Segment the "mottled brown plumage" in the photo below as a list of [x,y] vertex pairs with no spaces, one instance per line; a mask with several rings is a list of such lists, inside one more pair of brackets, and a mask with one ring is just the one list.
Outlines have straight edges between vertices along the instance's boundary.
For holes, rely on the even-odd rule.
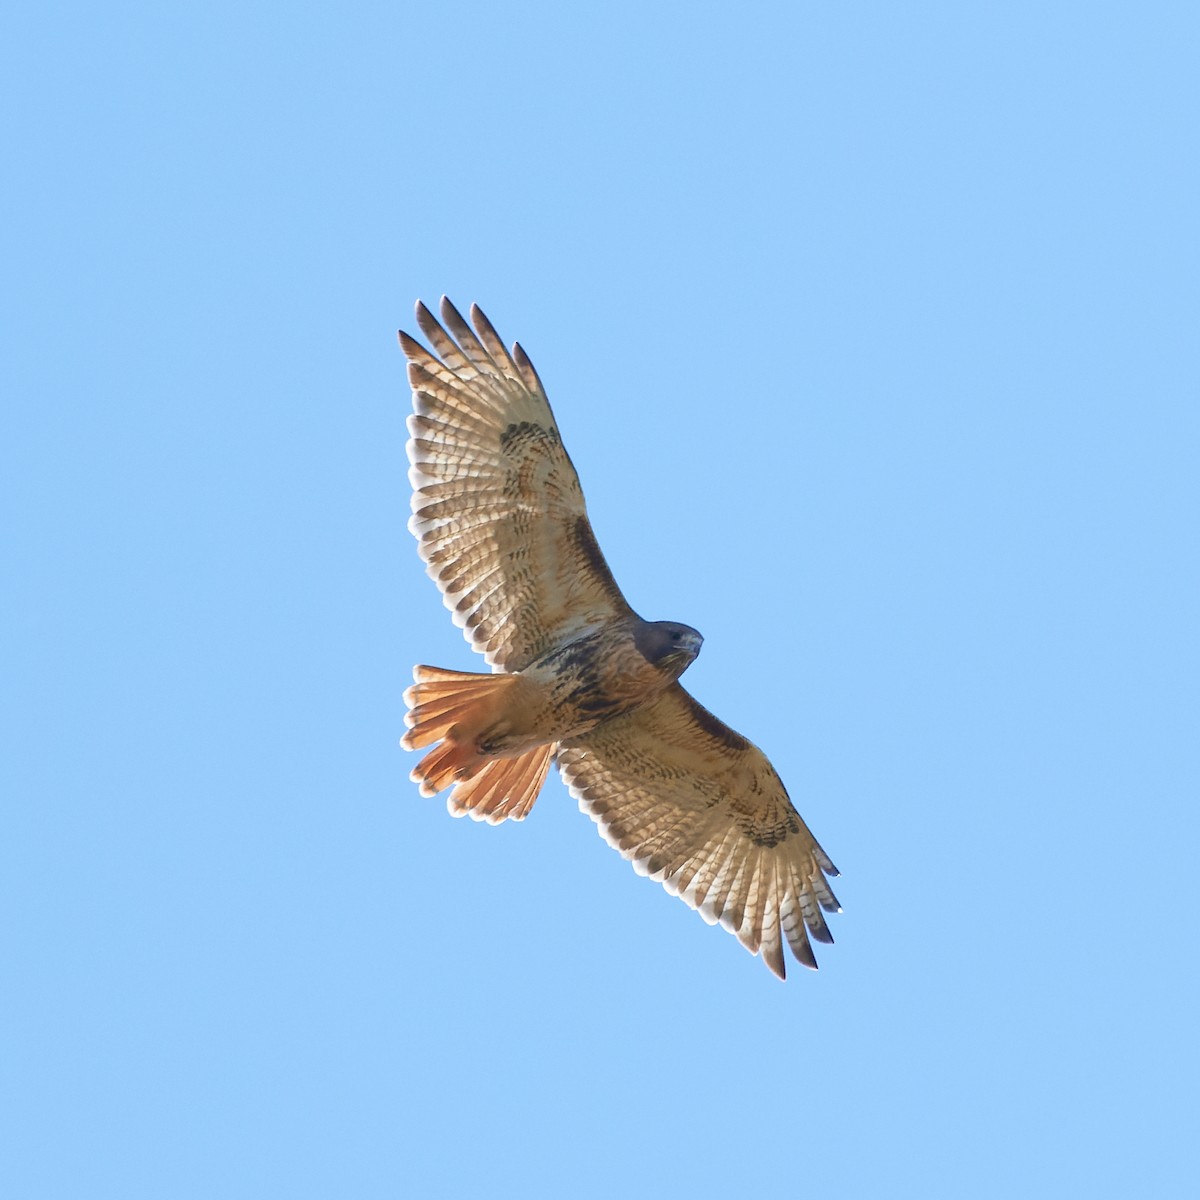
[[698,704],[676,681],[701,648],[701,635],[683,624],[643,621],[624,600],[593,536],[576,473],[564,448],[540,380],[519,344],[509,352],[477,306],[467,321],[443,297],[440,322],[420,303],[416,318],[434,353],[402,332],[415,410],[409,421],[413,515],[409,523],[431,575],[468,640],[493,669],[482,675],[418,666],[408,692],[406,748],[429,749],[412,774],[426,795],[450,788],[449,811],[489,822],[525,818],[554,759],[566,784],[605,836],[636,868],[730,931],[782,978],[784,941],[804,965],[816,967],[809,939],[832,941],[822,910],[839,911],[825,876],[838,874],[790,802],[782,783],[762,752]]

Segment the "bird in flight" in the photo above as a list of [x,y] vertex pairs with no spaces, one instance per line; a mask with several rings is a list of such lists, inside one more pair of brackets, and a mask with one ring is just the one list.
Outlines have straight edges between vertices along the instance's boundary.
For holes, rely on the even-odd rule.
[[543,385],[520,344],[507,348],[481,310],[472,305],[469,324],[444,296],[440,321],[419,301],[415,318],[432,351],[401,331],[415,413],[408,418],[412,515],[408,526],[455,622],[492,671],[476,674],[418,665],[406,697],[405,749],[429,749],[411,774],[428,797],[450,788],[449,812],[493,823],[528,815],[554,761],[567,787],[607,840],[638,872],[662,883],[713,924],[718,922],[781,978],[785,977],[784,941],[803,965],[817,968],[810,940],[833,942],[823,911],[841,911],[826,878],[839,874],[792,804],[782,782],[763,752],[700,705],[678,682],[701,648],[702,635],[685,624],[642,620],[625,601],[593,535],[577,474],[561,440]]

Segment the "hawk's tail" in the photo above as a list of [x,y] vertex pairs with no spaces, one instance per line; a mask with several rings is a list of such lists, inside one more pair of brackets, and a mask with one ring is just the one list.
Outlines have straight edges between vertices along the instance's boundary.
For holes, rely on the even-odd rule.
[[523,820],[531,809],[545,781],[555,747],[551,745],[539,745],[516,757],[488,760],[477,774],[455,786],[447,801],[447,807],[453,816],[469,815],[474,820],[496,824],[507,819]]
[[447,805],[451,814],[496,823],[506,819],[523,819],[530,810],[544,782],[555,747],[542,744],[512,757],[491,757],[479,753],[476,742],[478,734],[502,718],[507,691],[514,682],[513,676],[459,672],[421,665],[414,669],[415,684],[405,692],[408,731],[400,743],[407,749],[416,749],[441,741],[410,773],[423,795],[431,796],[454,783]]

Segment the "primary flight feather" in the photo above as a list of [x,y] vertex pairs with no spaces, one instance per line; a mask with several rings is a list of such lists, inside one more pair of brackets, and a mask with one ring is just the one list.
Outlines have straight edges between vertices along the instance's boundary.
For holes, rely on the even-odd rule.
[[542,383],[519,343],[508,350],[480,309],[472,305],[469,322],[443,297],[440,321],[420,302],[416,319],[433,352],[401,331],[415,413],[408,420],[413,532],[428,570],[468,640],[493,669],[486,675],[417,666],[407,700],[405,748],[430,748],[411,775],[426,796],[450,788],[449,811],[493,823],[527,816],[554,761],[570,791],[607,839],[635,867],[733,934],[782,979],[784,942],[803,965],[817,967],[809,939],[832,942],[823,911],[841,911],[826,879],[838,873],[799,815],[765,754],[702,707],[677,681],[699,652],[702,637],[685,624],[642,621],[623,598],[592,533],[576,471],[562,443]]

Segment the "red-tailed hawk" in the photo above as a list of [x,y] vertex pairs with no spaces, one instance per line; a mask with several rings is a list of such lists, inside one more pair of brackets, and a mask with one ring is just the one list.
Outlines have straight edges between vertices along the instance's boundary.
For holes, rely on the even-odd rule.
[[562,443],[543,386],[519,343],[509,352],[479,307],[471,308],[471,326],[444,297],[441,323],[419,302],[416,318],[434,353],[401,331],[415,411],[408,421],[412,515],[409,527],[455,621],[494,673],[478,675],[418,665],[406,697],[406,749],[432,747],[411,774],[425,796],[450,788],[449,811],[493,823],[527,816],[552,764],[604,836],[634,867],[734,934],[780,978],[785,976],[783,941],[803,965],[817,967],[809,939],[833,941],[822,911],[841,911],[826,879],[838,873],[791,803],[782,782],[762,752],[703,708],[677,681],[701,647],[701,635],[684,624],[642,621],[625,601],[593,536],[576,472]]

